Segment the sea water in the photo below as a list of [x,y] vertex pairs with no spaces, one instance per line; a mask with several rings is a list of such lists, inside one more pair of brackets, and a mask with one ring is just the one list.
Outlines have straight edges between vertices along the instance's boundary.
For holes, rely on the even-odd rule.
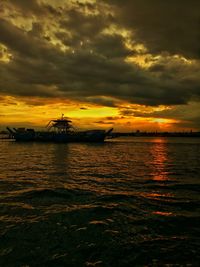
[[114,139],[101,144],[83,143],[56,144],[46,143],[18,143],[0,140],[0,266],[110,266],[200,266],[199,218],[200,182],[200,138],[154,138],[134,137]]

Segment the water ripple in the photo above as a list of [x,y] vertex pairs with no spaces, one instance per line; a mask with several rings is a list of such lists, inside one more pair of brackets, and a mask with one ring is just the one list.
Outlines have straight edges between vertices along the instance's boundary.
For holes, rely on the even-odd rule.
[[199,187],[200,167],[200,140],[191,138],[132,138],[110,141],[104,144],[20,144],[12,142],[0,142],[0,222],[0,266],[35,266],[161,266],[165,265],[174,266],[197,266],[200,261],[199,241],[200,207]]

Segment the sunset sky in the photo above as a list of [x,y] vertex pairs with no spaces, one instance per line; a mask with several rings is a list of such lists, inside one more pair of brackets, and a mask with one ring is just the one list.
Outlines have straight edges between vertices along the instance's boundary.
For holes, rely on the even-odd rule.
[[176,0],[172,1],[158,0],[34,0],[0,0],[0,130],[8,125],[17,127],[21,126],[36,127],[45,126],[50,119],[60,117],[62,113],[71,118],[76,128],[102,128],[106,129],[114,126],[115,130],[126,131],[144,130],[151,131],[165,131],[200,130],[200,0]]

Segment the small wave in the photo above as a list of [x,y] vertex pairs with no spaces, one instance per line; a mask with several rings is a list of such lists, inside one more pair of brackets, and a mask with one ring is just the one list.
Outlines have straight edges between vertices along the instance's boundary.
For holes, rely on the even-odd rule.
[[13,197],[11,197],[13,201],[18,201],[29,202],[34,203],[35,202],[43,204],[47,204],[63,202],[77,202],[81,200],[84,202],[90,199],[94,196],[94,193],[83,190],[75,189],[77,190],[71,189],[58,188],[54,189],[44,189],[30,190],[23,192],[19,191],[17,196]]
[[170,190],[174,190],[178,191],[181,190],[189,191],[200,192],[200,188],[198,184],[190,184],[184,183],[180,184],[174,181],[153,181],[145,183],[146,185],[146,187],[154,189]]

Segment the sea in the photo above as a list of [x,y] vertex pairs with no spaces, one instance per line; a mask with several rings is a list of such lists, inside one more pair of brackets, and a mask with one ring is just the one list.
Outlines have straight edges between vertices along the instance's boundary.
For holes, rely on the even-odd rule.
[[0,267],[64,266],[81,267],[165,266],[200,266],[200,138],[127,137],[108,140],[102,144],[84,143],[56,144],[52,143],[19,143],[7,140],[0,140]]

